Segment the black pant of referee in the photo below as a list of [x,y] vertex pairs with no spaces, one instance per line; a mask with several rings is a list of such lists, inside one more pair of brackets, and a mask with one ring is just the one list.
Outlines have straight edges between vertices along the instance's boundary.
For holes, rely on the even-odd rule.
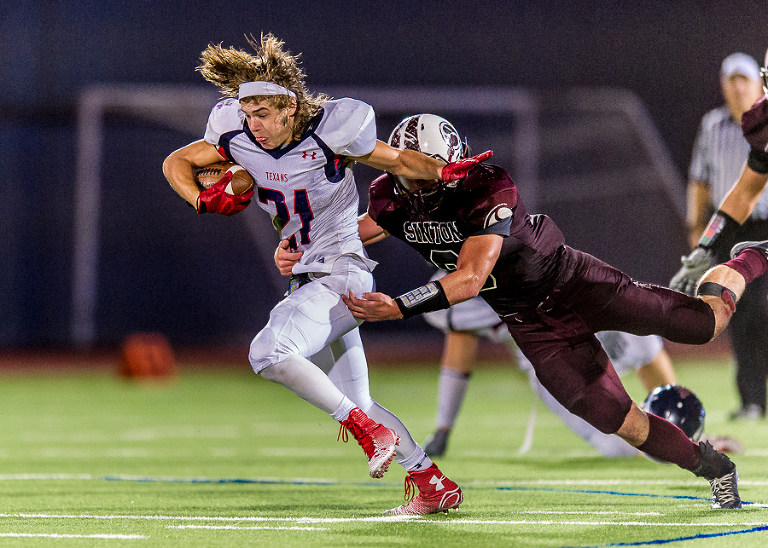
[[[755,419],[765,417],[766,409],[766,386],[768,382],[768,275],[764,275],[748,285],[738,304],[738,309],[732,318],[728,327],[736,365],[736,383],[741,401],[741,408],[731,415],[731,419]],[[768,240],[768,220],[756,220],[750,217],[736,233],[733,241],[726,246],[721,246],[717,262],[723,262],[729,259],[729,251],[733,244],[743,241]]]

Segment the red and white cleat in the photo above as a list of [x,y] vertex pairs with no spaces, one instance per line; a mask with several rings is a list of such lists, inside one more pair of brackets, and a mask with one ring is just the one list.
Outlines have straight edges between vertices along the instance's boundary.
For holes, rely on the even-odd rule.
[[[423,515],[441,512],[448,513],[448,509],[457,509],[464,499],[461,490],[457,484],[443,475],[435,464],[423,471],[411,471],[405,479],[405,500],[410,502],[387,511],[384,515]],[[416,488],[418,488],[418,495],[413,498]]]
[[381,478],[387,470],[396,452],[396,447],[399,443],[399,438],[395,431],[373,421],[360,408],[355,408],[350,413],[348,418],[344,421],[340,421],[341,426],[338,438],[346,443],[348,439],[347,432],[351,433],[363,449],[368,459],[369,473],[372,478]]

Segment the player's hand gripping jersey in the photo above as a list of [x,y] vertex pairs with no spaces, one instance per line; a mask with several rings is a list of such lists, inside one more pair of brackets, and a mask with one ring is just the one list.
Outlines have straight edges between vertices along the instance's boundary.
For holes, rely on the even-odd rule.
[[289,238],[292,250],[305,251],[301,261],[292,269],[295,274],[307,272],[329,272],[335,257],[352,254],[360,257],[372,268],[375,263],[367,259],[357,232],[358,196],[349,158],[366,155],[374,149],[376,142],[376,129],[373,109],[361,101],[346,98],[324,102],[320,111],[310,122],[299,140],[279,149],[267,150],[257,143],[247,125],[237,99],[227,99],[220,102],[211,110],[204,140],[215,145],[222,155],[245,168],[255,180],[255,201],[270,214],[281,239]]
[[[554,286],[559,276],[560,250],[564,244],[563,234],[549,218],[543,215],[529,216],[520,200],[516,186],[505,170],[496,166],[481,163],[453,188],[427,196],[414,208],[411,202],[396,191],[395,183],[389,174],[380,177],[371,184],[368,213],[374,221],[392,235],[409,243],[428,261],[446,271],[454,271],[461,246],[469,236],[486,234],[499,234],[505,236],[500,255],[481,293],[484,299],[500,314],[538,305]],[[503,288],[497,288],[498,279],[504,279]]]

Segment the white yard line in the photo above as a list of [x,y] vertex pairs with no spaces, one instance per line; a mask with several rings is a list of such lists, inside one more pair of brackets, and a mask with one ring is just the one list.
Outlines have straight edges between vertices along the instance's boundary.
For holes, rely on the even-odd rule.
[[122,534],[93,534],[89,535],[67,534],[50,534],[38,533],[34,534],[30,533],[0,533],[0,537],[25,538],[66,538],[89,539],[98,539],[133,540],[142,540],[149,539],[149,537],[144,535]]
[[201,529],[224,530],[290,530],[313,531],[324,531],[328,528],[316,527],[286,526],[217,526],[195,525],[174,525],[165,527],[168,529]]
[[[557,525],[564,526],[583,525],[587,526],[594,525],[659,527],[751,527],[768,525],[768,521],[746,522],[701,522],[697,523],[685,522],[622,521],[556,520],[552,519],[538,520],[527,519],[513,520],[490,520],[457,518],[451,517],[444,519],[423,519],[425,516],[380,516],[353,518],[279,517],[246,516],[240,517],[206,516],[133,515],[56,514],[32,514],[16,513],[14,514],[0,514],[0,518],[59,519],[131,520],[232,522],[244,523],[253,522],[279,522],[305,524],[355,523],[374,522],[405,522],[415,520],[425,523],[449,526],[456,525]],[[173,528],[216,528],[209,525],[166,526]],[[582,512],[586,515],[603,515],[599,512],[596,513]]]

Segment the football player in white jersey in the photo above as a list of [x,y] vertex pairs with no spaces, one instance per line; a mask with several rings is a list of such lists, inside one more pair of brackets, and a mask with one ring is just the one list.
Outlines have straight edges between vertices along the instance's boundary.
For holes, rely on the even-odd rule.
[[[376,139],[375,111],[363,102],[347,98],[335,100],[309,94],[295,56],[283,50],[283,43],[271,35],[263,35],[260,40],[249,39],[253,53],[210,44],[202,53],[199,72],[227,96],[212,108],[204,138],[172,152],[163,164],[163,172],[174,190],[200,213],[234,214],[243,210],[254,196],[260,207],[270,214],[282,240],[287,240],[290,250],[303,253],[301,261],[294,266],[288,295],[272,309],[267,325],[253,338],[248,358],[256,374],[283,386],[340,422],[344,440],[350,432],[368,455],[370,477],[381,478],[394,456],[419,486],[420,494],[409,504],[392,510],[398,513],[427,514],[457,508],[462,501],[462,491],[433,464],[396,416],[375,402],[369,393],[367,365],[359,333],[359,323],[340,299],[351,291],[358,295],[373,290],[372,270],[376,263],[367,258],[357,231],[358,196],[351,168],[354,161],[416,179],[461,179],[469,169],[491,153],[449,164],[413,151],[397,150]],[[227,193],[228,176],[202,192],[193,179],[193,170],[220,161],[231,161],[244,167],[255,180],[255,189],[239,196]]]

